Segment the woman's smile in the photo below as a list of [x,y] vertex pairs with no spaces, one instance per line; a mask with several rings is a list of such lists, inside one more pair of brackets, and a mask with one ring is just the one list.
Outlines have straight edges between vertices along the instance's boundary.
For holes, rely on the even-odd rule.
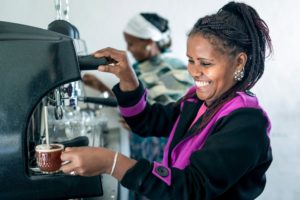
[[210,85],[212,83],[209,81],[199,81],[195,80],[195,84],[197,88],[202,89],[200,88],[205,88],[205,87]]

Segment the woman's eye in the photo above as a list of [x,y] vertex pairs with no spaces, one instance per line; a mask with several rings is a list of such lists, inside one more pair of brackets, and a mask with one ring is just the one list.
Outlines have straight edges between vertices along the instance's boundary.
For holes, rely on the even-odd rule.
[[192,60],[188,59],[188,63],[193,64],[195,62]]
[[201,65],[206,67],[211,65],[211,63],[205,62],[201,62]]

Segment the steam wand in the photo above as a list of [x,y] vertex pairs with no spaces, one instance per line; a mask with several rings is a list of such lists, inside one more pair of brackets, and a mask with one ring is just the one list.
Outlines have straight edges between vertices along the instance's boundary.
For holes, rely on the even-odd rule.
[[48,108],[46,104],[44,107],[44,115],[45,131],[45,135],[47,148],[50,149],[49,137],[48,126]]

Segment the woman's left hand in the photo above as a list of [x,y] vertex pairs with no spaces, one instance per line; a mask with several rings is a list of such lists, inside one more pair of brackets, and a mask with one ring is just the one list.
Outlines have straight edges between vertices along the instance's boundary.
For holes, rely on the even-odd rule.
[[99,148],[91,147],[74,147],[72,148],[66,148],[64,152],[62,153],[61,158],[62,161],[70,161],[66,164],[62,165],[61,169],[64,173],[68,174],[72,174],[84,176],[93,176],[105,173],[110,173],[111,167],[113,163],[113,159],[115,152],[105,148],[97,147]]

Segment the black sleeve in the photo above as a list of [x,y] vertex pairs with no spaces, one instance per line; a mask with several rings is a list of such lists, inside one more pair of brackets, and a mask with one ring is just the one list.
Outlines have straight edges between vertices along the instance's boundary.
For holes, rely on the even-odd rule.
[[[150,104],[147,102],[145,109],[140,113],[134,116],[128,117],[123,116],[126,121],[134,133],[135,133],[143,137],[151,136],[164,137],[168,136],[175,121],[178,116],[180,111],[180,107],[178,103],[173,102],[166,105],[163,105],[159,103]],[[138,103],[143,96],[145,92],[144,85],[140,82],[139,86],[136,90],[129,92],[122,92],[119,87],[119,85],[114,86],[113,91],[116,95],[119,106],[124,107],[129,107],[133,106]]]
[[235,184],[246,174],[257,166],[266,155],[269,145],[269,140],[266,132],[267,126],[267,121],[260,110],[247,108],[243,108],[236,111],[218,121],[213,131],[206,141],[202,149],[194,152],[190,158],[190,163],[185,169],[181,170],[175,168],[171,168],[171,185],[169,186],[151,173],[152,165],[146,161],[142,160],[127,172],[123,178],[121,183],[126,187],[136,191],[152,199],[178,199],[182,200],[197,199],[212,199],[223,193]]

